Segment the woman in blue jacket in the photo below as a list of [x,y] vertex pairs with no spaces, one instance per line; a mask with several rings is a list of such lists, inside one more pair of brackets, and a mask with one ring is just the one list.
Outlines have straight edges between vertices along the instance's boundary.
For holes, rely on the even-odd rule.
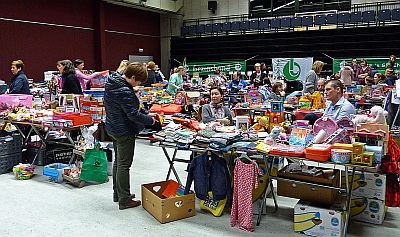
[[11,71],[14,76],[11,79],[11,81],[9,93],[12,94],[30,94],[29,83],[27,78],[23,71],[24,67],[24,63],[20,60],[16,60],[11,63]]
[[116,73],[112,74],[106,84],[105,89],[104,103],[106,111],[106,118],[105,127],[106,131],[111,138],[113,142],[115,153],[115,159],[113,167],[113,178],[114,202],[119,202],[119,209],[121,210],[138,206],[141,204],[140,200],[131,200],[136,196],[130,192],[130,180],[129,171],[133,161],[135,145],[135,137],[145,125],[154,125],[156,121],[154,117],[144,114],[147,112],[140,110],[140,102],[133,89],[133,87],[139,86],[142,83],[146,82],[148,77],[147,70],[142,64],[136,62],[128,65],[123,75]]

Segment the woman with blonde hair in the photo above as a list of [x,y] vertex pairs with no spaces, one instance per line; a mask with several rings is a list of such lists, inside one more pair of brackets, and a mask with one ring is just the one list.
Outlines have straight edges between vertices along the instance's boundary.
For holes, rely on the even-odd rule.
[[318,60],[314,62],[312,66],[312,69],[307,73],[303,91],[303,93],[308,93],[313,94],[315,90],[316,91],[318,90],[317,83],[320,77],[319,76],[319,75],[321,72],[324,65],[325,64],[321,61]]

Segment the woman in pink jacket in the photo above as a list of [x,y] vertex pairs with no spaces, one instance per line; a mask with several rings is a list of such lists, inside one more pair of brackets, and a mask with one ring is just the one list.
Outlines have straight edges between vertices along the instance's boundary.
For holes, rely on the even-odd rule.
[[80,59],[76,59],[74,62],[75,69],[76,75],[80,83],[82,90],[85,90],[87,87],[87,83],[93,79],[99,77],[101,74],[101,72],[96,72],[90,75],[83,73],[84,63],[84,61]]

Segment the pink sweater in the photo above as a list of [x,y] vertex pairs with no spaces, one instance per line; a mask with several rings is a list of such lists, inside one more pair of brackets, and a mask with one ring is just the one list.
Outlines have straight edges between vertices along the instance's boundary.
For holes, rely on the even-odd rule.
[[96,78],[98,77],[97,73],[94,73],[90,75],[87,75],[83,73],[78,69],[77,68],[75,69],[76,75],[80,83],[82,90],[84,90],[86,89],[86,85],[88,81],[93,80],[91,79]]

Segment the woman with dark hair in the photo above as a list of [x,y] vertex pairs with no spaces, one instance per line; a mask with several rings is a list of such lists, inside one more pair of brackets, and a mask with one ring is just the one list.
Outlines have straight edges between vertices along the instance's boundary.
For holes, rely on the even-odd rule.
[[136,196],[130,192],[130,177],[129,172],[133,162],[136,136],[144,127],[144,125],[154,125],[156,121],[153,116],[146,115],[147,111],[140,110],[140,102],[133,89],[143,83],[148,79],[147,69],[140,62],[135,62],[128,65],[124,70],[124,74],[113,73],[106,84],[105,89],[104,104],[107,112],[105,126],[106,131],[112,140],[115,152],[115,159],[113,167],[113,201],[119,203],[119,210],[136,207],[141,204],[141,200],[132,200]]
[[371,75],[371,69],[367,64],[367,63],[366,59],[361,59],[360,63],[360,67],[357,69],[356,76],[357,80],[356,84],[359,85],[365,85],[365,78],[370,75]]
[[90,75],[87,75],[83,73],[84,65],[84,61],[81,59],[76,59],[74,62],[75,72],[78,79],[80,83],[82,90],[84,90],[87,88],[87,84],[94,78],[96,78],[100,76],[101,74],[101,72],[96,72]]
[[232,125],[233,121],[231,113],[228,107],[224,106],[223,105],[223,92],[221,88],[219,87],[213,87],[210,91],[211,100],[210,104],[207,104],[203,106],[202,111],[202,121],[203,123],[207,123],[212,121],[216,121],[222,123],[220,124],[228,125]]
[[11,63],[11,71],[13,75],[11,79],[10,87],[9,92],[11,94],[30,94],[29,83],[27,78],[23,71],[24,67],[24,63],[20,60],[16,60]]
[[275,101],[279,101],[284,100],[285,97],[284,96],[285,94],[283,90],[283,84],[280,82],[275,82],[272,88],[272,91],[268,96],[267,100],[271,101],[271,100]]
[[83,94],[79,81],[76,75],[74,66],[70,60],[61,60],[57,62],[57,68],[62,76],[62,89],[61,93],[64,94]]

